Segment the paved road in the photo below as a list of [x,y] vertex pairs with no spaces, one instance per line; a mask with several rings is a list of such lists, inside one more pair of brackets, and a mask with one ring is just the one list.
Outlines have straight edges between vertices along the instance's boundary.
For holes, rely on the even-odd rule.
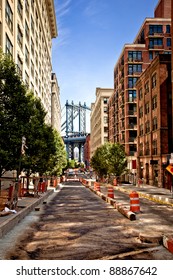
[[[153,231],[153,224],[152,217],[146,216],[147,213],[140,214],[139,218],[135,221],[130,221],[116,210],[88,189],[78,183],[67,183],[59,193],[55,194],[50,201],[39,214],[37,212],[34,222],[36,223],[31,225],[31,221],[27,223],[26,231],[22,231],[22,238],[18,240],[18,245],[4,256],[5,259],[49,260],[50,259],[71,260],[115,259],[173,259],[173,255],[167,251],[164,247],[152,244],[141,243],[138,237],[140,230],[150,227]],[[157,221],[154,226],[157,228]],[[169,214],[169,208],[166,210]]]

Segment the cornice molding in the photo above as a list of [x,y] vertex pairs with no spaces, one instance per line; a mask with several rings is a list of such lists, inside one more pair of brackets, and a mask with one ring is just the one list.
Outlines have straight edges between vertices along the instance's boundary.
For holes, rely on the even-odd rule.
[[55,9],[54,4],[54,0],[46,0],[46,4],[49,18],[49,22],[51,31],[51,36],[52,38],[56,38],[58,35],[56,20]]

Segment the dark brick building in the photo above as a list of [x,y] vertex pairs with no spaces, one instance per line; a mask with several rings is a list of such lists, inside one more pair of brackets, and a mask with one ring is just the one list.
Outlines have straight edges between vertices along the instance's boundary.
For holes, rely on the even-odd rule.
[[131,44],[125,44],[114,69],[114,92],[109,100],[108,107],[109,130],[108,137],[109,141],[114,143],[119,142],[123,144],[125,148],[125,151],[128,157],[128,168],[130,174],[136,174],[136,170],[133,169],[133,164],[137,157],[137,129],[138,125],[137,120],[137,104],[136,83],[140,76],[147,68],[159,53],[171,53],[171,0],[163,0],[159,1],[155,10],[153,18],[146,18],[143,23],[133,43]]
[[171,77],[171,55],[165,54],[159,54],[152,62],[150,66],[142,73],[136,84],[137,96],[137,115],[138,119],[137,156],[137,172],[138,178],[144,178],[144,182],[147,184],[153,185],[161,187],[170,188],[172,183],[170,173],[165,169],[168,164],[169,156],[173,150],[172,143],[172,100]]

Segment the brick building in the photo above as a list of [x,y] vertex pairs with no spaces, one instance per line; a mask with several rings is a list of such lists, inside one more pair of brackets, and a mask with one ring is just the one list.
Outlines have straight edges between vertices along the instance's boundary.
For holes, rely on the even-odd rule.
[[108,137],[110,142],[121,142],[125,147],[125,151],[128,157],[128,165],[129,173],[136,174],[133,164],[136,159],[137,145],[137,104],[136,83],[142,73],[151,63],[154,58],[160,53],[171,53],[171,0],[162,0],[159,1],[154,13],[154,18],[146,18],[143,23],[133,43],[131,44],[125,44],[114,69],[114,92],[109,100],[108,107],[109,126]]
[[138,122],[137,153],[137,172],[138,178],[144,178],[144,183],[161,187],[170,188],[172,182],[170,174],[166,169],[168,159],[173,147],[172,143],[172,100],[171,77],[171,55],[165,54],[159,54],[152,62],[150,66],[142,73],[136,84],[137,96],[137,110]]

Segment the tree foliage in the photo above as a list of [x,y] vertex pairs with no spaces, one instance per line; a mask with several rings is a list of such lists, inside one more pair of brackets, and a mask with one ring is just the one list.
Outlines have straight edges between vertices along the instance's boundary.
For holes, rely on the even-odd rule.
[[[29,173],[39,172],[41,174],[47,173],[60,174],[62,169],[66,164],[66,154],[62,140],[59,134],[52,129],[53,128],[45,123],[45,119],[46,113],[40,100],[34,96],[32,92],[29,92],[21,80],[16,71],[16,67],[14,63],[11,59],[1,52],[0,53],[0,177],[6,170],[23,170]],[[21,155],[22,136],[25,136],[27,149],[25,149],[25,154]]]
[[108,142],[103,145],[97,148],[92,158],[91,159],[91,165],[99,177],[114,175],[115,177],[119,177],[126,169],[127,164],[126,157],[124,149],[124,146],[118,143],[110,143]]

